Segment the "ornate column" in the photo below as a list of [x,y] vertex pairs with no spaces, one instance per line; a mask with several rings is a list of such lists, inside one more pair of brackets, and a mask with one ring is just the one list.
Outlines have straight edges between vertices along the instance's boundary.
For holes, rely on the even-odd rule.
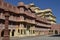
[[10,37],[12,37],[12,28],[10,32]]
[[1,36],[1,30],[0,32],[0,38]]
[[4,34],[3,40],[10,40],[9,37],[9,31],[8,27],[9,23],[9,12],[8,11],[4,11],[5,17],[5,23]]

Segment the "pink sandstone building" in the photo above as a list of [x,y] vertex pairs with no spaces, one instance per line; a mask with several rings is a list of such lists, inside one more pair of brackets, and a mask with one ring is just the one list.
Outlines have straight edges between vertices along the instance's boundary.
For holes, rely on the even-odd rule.
[[[6,12],[10,15],[9,18],[9,31],[10,37],[19,37],[30,36],[43,35],[49,35],[51,33],[49,31],[51,30],[51,25],[47,19],[43,18],[41,18],[35,14],[35,12],[31,9],[30,9],[29,5],[25,5],[23,2],[19,2],[18,5],[19,6],[14,6],[9,4],[2,1],[0,1],[0,37],[3,37],[4,35],[4,30],[5,22],[4,24],[5,20],[5,12]],[[53,30],[55,28],[53,27],[52,27]]]
[[58,34],[60,35],[60,24],[52,24],[51,26],[51,30],[53,35]]

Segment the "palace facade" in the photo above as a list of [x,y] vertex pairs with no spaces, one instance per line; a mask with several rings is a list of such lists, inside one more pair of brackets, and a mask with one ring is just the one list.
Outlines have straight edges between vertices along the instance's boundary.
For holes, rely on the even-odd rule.
[[29,4],[31,9],[33,9],[35,11],[36,15],[42,18],[46,18],[51,24],[56,24],[56,18],[54,14],[52,12],[51,8],[43,9],[40,8],[34,5],[34,3],[30,3],[32,4]]
[[10,34],[9,32],[11,38],[12,37],[19,37],[30,36],[43,35],[49,35],[50,33],[49,32],[51,28],[51,23],[48,22],[50,21],[46,20],[48,19],[42,18],[36,15],[34,11],[31,9],[30,9],[29,5],[25,5],[23,2],[19,2],[18,5],[19,6],[14,6],[9,4],[2,1],[0,1],[0,37],[3,37],[4,36],[4,32],[5,22],[4,24],[5,20],[5,12],[9,14],[10,15],[9,18],[9,27],[8,25],[9,29]]

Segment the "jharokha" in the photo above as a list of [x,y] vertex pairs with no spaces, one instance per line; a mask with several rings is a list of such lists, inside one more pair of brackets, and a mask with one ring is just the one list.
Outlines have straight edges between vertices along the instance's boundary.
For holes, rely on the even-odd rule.
[[[8,23],[9,35],[10,35],[10,37],[25,37],[25,36],[37,36],[37,35],[53,35],[53,34],[60,34],[60,31],[59,30],[60,30],[60,27],[59,27],[60,25],[55,23],[55,24],[50,23],[50,21],[47,19],[46,18],[43,18],[37,15],[37,13],[33,10],[33,7],[31,8],[31,5],[26,5],[23,2],[20,2],[18,3],[18,6],[14,6],[3,1],[0,1],[0,37],[3,37],[4,36],[4,28],[5,28],[5,13],[7,11],[8,14],[9,14],[9,24]],[[46,12],[46,13],[50,13],[52,12],[50,8],[50,11],[49,10],[46,10],[45,12],[44,11],[40,11],[40,14],[44,12],[45,13]],[[39,11],[40,9],[38,9]],[[52,17],[54,17],[51,15]],[[6,23],[7,23],[7,20]],[[33,5],[32,5],[33,6]],[[48,12],[47,11],[48,11]]]

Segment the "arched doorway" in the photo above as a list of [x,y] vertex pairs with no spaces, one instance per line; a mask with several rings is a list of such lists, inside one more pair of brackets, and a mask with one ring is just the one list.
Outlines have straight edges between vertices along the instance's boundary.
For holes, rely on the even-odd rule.
[[1,35],[2,38],[4,35],[4,30],[2,30]]
[[14,36],[14,34],[15,30],[12,31],[12,36]]
[[55,34],[58,34],[58,32],[59,31],[55,30]]

